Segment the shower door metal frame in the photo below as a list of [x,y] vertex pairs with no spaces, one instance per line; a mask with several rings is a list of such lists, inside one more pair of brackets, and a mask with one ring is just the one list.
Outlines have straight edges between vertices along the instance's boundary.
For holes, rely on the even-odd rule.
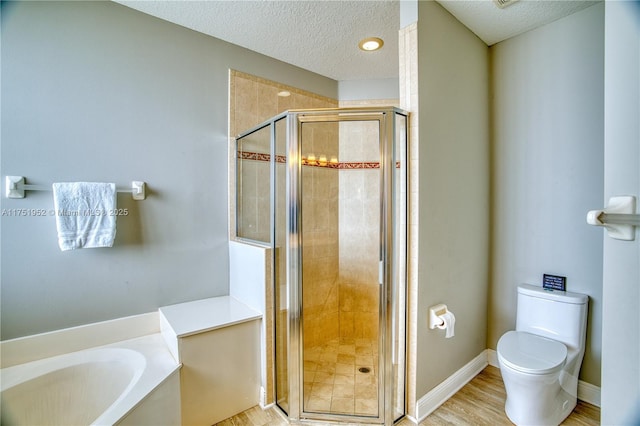
[[[393,325],[394,305],[397,290],[394,278],[393,257],[393,245],[395,228],[393,207],[395,158],[395,153],[396,113],[408,117],[408,113],[396,108],[348,108],[289,111],[287,127],[287,155],[288,159],[286,183],[287,201],[286,221],[288,234],[287,242],[288,328],[288,378],[289,382],[288,397],[288,417],[292,420],[316,420],[376,423],[392,425],[394,421],[393,399],[393,372],[392,357],[395,338]],[[380,242],[379,258],[381,271],[379,318],[380,332],[378,339],[378,413],[377,417],[322,413],[305,412],[302,398],[303,386],[302,372],[303,368],[302,302],[301,291],[302,282],[301,175],[302,171],[301,150],[301,125],[311,122],[337,122],[342,121],[377,121],[379,126],[380,162]],[[402,412],[406,414],[406,370],[403,374],[404,407]],[[406,321],[406,312],[402,319]]]

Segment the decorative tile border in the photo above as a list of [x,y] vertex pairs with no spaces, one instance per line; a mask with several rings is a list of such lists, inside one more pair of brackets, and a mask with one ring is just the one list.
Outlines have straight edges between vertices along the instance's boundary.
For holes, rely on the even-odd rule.
[[[270,154],[263,153],[259,153],[244,151],[239,151],[240,159],[247,160],[251,160],[269,162],[271,158]],[[276,155],[276,163],[286,163],[286,156]]]
[[[306,157],[302,157],[302,163],[304,166],[319,167],[342,170],[376,169],[380,168],[380,162],[342,162],[313,160],[309,161]],[[239,159],[269,162],[271,159],[271,154],[259,153],[244,151],[239,151]],[[286,163],[286,156],[276,155],[276,163]],[[396,168],[400,168],[400,162],[396,162]]]

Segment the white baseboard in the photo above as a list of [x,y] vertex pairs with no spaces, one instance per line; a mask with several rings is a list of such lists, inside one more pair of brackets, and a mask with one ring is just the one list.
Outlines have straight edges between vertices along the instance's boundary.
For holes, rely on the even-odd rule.
[[601,408],[601,388],[586,382],[579,380],[578,385],[577,393],[578,399],[596,406]]
[[404,420],[405,422],[408,421],[415,425],[418,425],[419,423],[419,421],[411,416],[409,415],[405,415]]
[[264,387],[260,385],[259,396],[259,406],[264,410],[268,409],[276,405],[275,402],[267,402],[266,399],[266,391]]
[[487,349],[487,352],[488,364],[494,367],[499,368],[499,363],[497,357],[497,353],[495,350],[491,349]]
[[416,408],[416,417],[420,422],[441,405],[472,379],[487,366],[487,351],[485,350],[475,358],[453,374],[417,401]]
[[[601,391],[600,387],[591,384],[580,380],[578,382],[577,397],[582,401],[589,403],[598,407],[602,406],[601,405]],[[499,368],[499,364],[497,358],[497,354],[495,350],[491,349],[487,349],[488,364],[493,366]]]

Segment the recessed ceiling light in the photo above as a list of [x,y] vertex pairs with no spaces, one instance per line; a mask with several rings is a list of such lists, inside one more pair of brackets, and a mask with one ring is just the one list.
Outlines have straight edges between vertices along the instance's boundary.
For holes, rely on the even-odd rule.
[[361,50],[368,51],[374,51],[380,49],[383,45],[384,43],[382,39],[375,37],[370,37],[364,39],[359,42],[359,47]]
[[277,93],[277,95],[281,97],[287,97],[291,95],[292,94],[288,91],[284,90]]

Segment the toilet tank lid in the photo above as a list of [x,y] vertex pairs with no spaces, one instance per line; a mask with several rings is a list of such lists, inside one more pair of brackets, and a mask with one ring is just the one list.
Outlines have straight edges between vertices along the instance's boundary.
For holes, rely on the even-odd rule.
[[577,293],[547,289],[542,287],[528,284],[522,284],[518,286],[518,293],[525,294],[534,297],[542,298],[566,303],[577,304],[586,304],[588,300],[588,295]]

